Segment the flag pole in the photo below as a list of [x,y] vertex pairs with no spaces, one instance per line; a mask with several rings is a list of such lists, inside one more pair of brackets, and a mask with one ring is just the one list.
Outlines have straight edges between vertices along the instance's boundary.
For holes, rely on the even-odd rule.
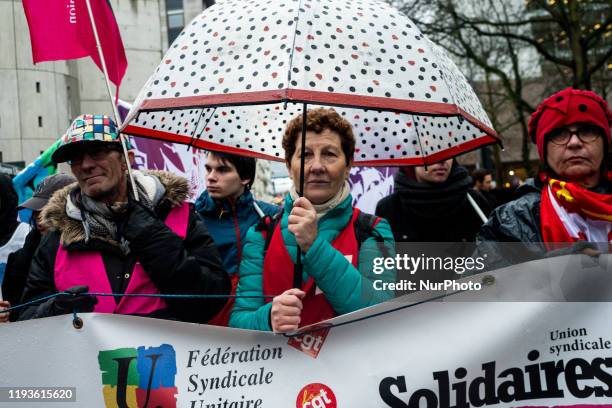
[[[98,53],[101,63],[109,98],[112,106],[116,124],[120,129],[122,126],[122,121],[113,97],[109,78],[106,64],[94,17],[90,2],[90,0],[85,0],[95,40]],[[132,190],[136,201],[139,201],[139,197],[132,171],[127,149],[125,136],[121,133],[118,134],[120,138],[124,155],[126,160],[129,178],[132,186]]]

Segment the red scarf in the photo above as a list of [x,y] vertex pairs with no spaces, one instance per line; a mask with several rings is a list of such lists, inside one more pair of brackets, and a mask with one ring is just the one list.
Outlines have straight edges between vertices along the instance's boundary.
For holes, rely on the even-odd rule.
[[[548,178],[548,185],[542,189],[541,204],[541,226],[544,243],[565,242],[572,242],[580,240],[592,242],[605,242],[612,243],[612,195],[595,193],[584,188],[575,183],[566,182]],[[546,244],[549,249],[553,246]]]

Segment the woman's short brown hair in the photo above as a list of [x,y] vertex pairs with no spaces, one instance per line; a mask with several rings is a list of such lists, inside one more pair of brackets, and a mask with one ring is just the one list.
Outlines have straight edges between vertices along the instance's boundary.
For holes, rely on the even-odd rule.
[[[347,165],[353,161],[355,146],[355,139],[351,124],[332,108],[319,108],[307,110],[306,130],[314,132],[318,134],[327,129],[335,132],[339,135],[343,152],[345,155]],[[286,129],[283,137],[282,146],[285,152],[285,160],[289,163],[296,150],[296,143],[302,131],[302,114],[300,113],[289,122]]]

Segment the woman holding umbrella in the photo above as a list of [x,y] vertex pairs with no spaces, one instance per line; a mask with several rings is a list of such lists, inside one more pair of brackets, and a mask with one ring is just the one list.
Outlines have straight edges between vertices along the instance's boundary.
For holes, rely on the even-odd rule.
[[478,238],[480,244],[486,246],[488,242],[517,242],[544,243],[543,251],[554,249],[554,243],[578,242],[570,249],[581,253],[585,249],[584,242],[612,243],[612,185],[610,177],[610,127],[612,115],[606,102],[593,92],[568,88],[553,95],[541,103],[530,119],[529,129],[533,142],[536,143],[543,169],[539,180],[530,180],[517,191],[522,194],[519,198],[496,209],[487,223],[481,228]]
[[[379,275],[373,273],[373,259],[392,255],[394,245],[393,236],[388,223],[383,219],[362,213],[351,205],[352,200],[347,180],[353,160],[355,141],[351,125],[332,109],[322,108],[308,111],[306,117],[305,148],[302,152],[302,114],[288,124],[283,139],[286,164],[294,185],[285,202],[283,215],[272,220],[266,228],[251,229],[247,235],[237,292],[238,297],[230,319],[230,327],[286,332],[387,300],[393,295],[387,291],[375,291],[373,280],[393,281],[395,271],[386,271]],[[301,287],[294,287],[294,266],[300,247],[303,270]],[[299,195],[295,186],[300,179],[300,161],[304,154],[304,182],[303,195]],[[260,296],[264,294],[275,297],[265,301],[261,298],[240,296]]]

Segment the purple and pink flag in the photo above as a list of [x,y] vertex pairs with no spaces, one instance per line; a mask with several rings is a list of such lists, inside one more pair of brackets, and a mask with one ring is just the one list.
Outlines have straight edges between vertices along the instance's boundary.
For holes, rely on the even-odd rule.
[[[100,69],[102,68],[85,0],[22,0],[30,32],[33,58],[34,63],[48,61],[74,59],[90,56]],[[118,26],[110,4],[107,0],[90,0],[91,6],[107,69],[109,78],[118,88],[127,68],[127,60]]]

